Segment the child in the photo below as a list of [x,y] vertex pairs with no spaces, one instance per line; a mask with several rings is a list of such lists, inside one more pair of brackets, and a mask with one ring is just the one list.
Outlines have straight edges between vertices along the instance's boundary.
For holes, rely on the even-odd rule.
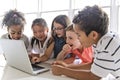
[[54,52],[53,57],[54,58],[56,58],[58,54],[62,49],[63,45],[66,43],[65,40],[65,29],[70,23],[70,19],[65,15],[59,15],[55,17],[52,23],[51,32],[52,37],[49,39],[48,44],[51,44],[51,46],[49,50],[47,51],[46,52],[42,59],[40,58],[34,57],[32,60],[33,63],[40,62],[48,60],[48,59],[52,54],[52,50]]
[[51,42],[51,46],[49,50],[48,49],[48,53],[47,51],[46,53],[42,59],[40,58],[34,57],[32,60],[33,63],[40,62],[43,60],[44,61],[48,60],[48,59],[52,54],[52,50],[54,52],[53,57],[54,58],[56,58],[58,54],[62,49],[62,48],[65,43],[65,29],[70,23],[70,19],[65,15],[59,15],[55,17],[52,23],[51,32],[52,37],[50,38],[48,43],[50,44]]
[[30,54],[29,55],[31,59],[32,63],[41,62],[48,60],[52,54],[53,47],[53,43],[49,43],[50,36],[48,34],[48,30],[49,32],[48,27],[46,21],[42,18],[38,18],[34,20],[32,24],[32,28],[31,26],[33,32],[33,36],[30,40],[30,44],[28,52],[29,50],[30,52]]
[[55,44],[54,45],[54,51],[53,49],[54,53],[54,58],[56,58],[58,54],[62,49],[62,48],[65,44],[66,43],[65,38],[65,29],[70,23],[70,19],[65,15],[59,15],[55,17],[52,23],[51,31],[52,33],[53,40]]
[[2,26],[8,27],[7,28],[8,33],[5,34],[0,37],[4,39],[8,39],[23,40],[27,49],[27,46],[28,48],[29,42],[27,36],[23,34],[24,27],[25,23],[25,18],[24,18],[22,13],[17,11],[18,10],[11,10],[5,14],[3,19]]
[[73,21],[74,25],[74,29],[77,34],[78,34],[79,38],[79,39],[81,43],[84,47],[89,47],[94,44],[95,45],[95,49],[94,59],[92,65],[91,64],[83,65],[78,68],[80,68],[79,70],[67,68],[62,66],[58,64],[53,65],[52,68],[52,73],[55,75],[64,75],[81,80],[98,80],[103,77],[105,77],[109,74],[111,74],[116,78],[113,80],[120,80],[120,57],[119,52],[120,54],[120,48],[119,46],[120,40],[119,36],[115,34],[112,32],[108,32],[108,17],[106,13],[99,7],[95,5],[95,6],[90,7],[88,6],[84,9],[78,13],[78,15],[74,17]]
[[62,51],[58,54],[57,59],[57,60],[61,60],[65,62],[65,63],[69,63],[80,64],[81,62],[84,63],[88,63],[92,62],[92,57],[93,57],[92,53],[93,55],[92,48],[92,47],[87,48],[83,48],[83,47],[80,42],[77,35],[74,31],[73,29],[73,25],[70,25],[70,26],[66,28],[66,43],[68,43],[64,45]]

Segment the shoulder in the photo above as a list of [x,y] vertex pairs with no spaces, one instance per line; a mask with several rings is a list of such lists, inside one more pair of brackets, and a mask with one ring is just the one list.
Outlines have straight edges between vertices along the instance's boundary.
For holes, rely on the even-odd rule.
[[3,39],[9,39],[8,34],[8,33],[4,34],[0,37]]
[[120,39],[120,38],[119,34],[118,34],[114,32],[109,32],[105,34],[101,39],[103,40],[109,38],[107,39],[111,38]]
[[[107,53],[113,54],[115,52],[119,52],[120,48],[119,49],[120,38],[118,34],[111,32],[106,34],[99,40],[99,41],[96,46],[97,47],[94,47],[96,53],[99,53],[97,52],[102,53]],[[109,55],[110,54],[108,54],[108,55]]]
[[23,33],[23,38],[27,38],[28,40],[28,37],[24,34]]
[[23,34],[23,37],[22,35],[21,39],[26,40],[28,40],[28,37],[27,36]]
[[29,43],[29,40],[27,36],[23,34],[21,38],[19,39],[22,40],[26,43]]
[[101,38],[98,42],[97,46],[98,45],[101,44],[105,44],[105,45],[112,42],[113,43],[114,41],[114,44],[119,43],[120,43],[120,37],[117,33],[111,32],[109,32],[102,37]]

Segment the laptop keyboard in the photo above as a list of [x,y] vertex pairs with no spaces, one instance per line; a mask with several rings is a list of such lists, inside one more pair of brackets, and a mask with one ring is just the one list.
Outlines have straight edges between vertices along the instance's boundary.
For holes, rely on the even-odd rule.
[[33,71],[38,71],[36,70],[44,69],[44,67],[36,65],[37,64],[32,64]]

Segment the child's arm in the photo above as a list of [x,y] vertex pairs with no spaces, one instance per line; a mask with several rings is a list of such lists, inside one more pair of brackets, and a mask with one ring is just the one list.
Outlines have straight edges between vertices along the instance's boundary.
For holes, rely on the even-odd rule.
[[84,69],[79,70],[67,68],[59,65],[52,65],[52,73],[55,75],[59,75],[57,76],[63,75],[73,78],[74,78],[78,80],[100,80],[100,77],[97,76],[90,72],[92,71],[88,70],[82,70]]
[[69,44],[65,44],[63,47],[63,49],[61,51],[58,55],[56,59],[57,60],[64,60],[67,54],[69,54],[69,51],[71,51],[71,48]]
[[91,64],[93,63],[89,63],[79,64],[74,65],[76,64],[68,64],[63,61],[56,61],[52,64],[57,65],[59,65],[65,67],[73,69],[78,69],[76,70],[82,69],[84,69],[89,70],[91,68]]
[[54,46],[54,42],[53,41],[45,51],[45,54],[40,57],[40,61],[42,62],[46,61],[51,57],[53,50]]
[[58,55],[56,59],[57,60],[64,60],[66,52],[67,51],[62,50]]
[[67,65],[68,68],[75,69],[84,69],[88,70],[92,67],[91,66],[92,63],[84,63],[80,64],[71,64]]
[[47,61],[50,57],[53,51],[54,46],[54,42],[52,42],[49,47],[45,50],[45,54],[40,57],[41,56],[37,57],[36,56],[32,57],[31,61],[33,64],[36,63]]

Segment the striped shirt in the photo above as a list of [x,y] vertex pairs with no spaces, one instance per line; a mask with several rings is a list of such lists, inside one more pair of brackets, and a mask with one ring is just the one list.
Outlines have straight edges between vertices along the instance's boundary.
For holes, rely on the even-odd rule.
[[117,77],[115,78],[118,80],[117,78],[120,78],[120,37],[117,35],[111,32],[109,33],[108,33],[101,38],[98,42],[98,43],[95,48],[94,60],[92,65],[91,68],[91,72],[96,75],[100,77],[106,77],[110,72],[113,76]]

